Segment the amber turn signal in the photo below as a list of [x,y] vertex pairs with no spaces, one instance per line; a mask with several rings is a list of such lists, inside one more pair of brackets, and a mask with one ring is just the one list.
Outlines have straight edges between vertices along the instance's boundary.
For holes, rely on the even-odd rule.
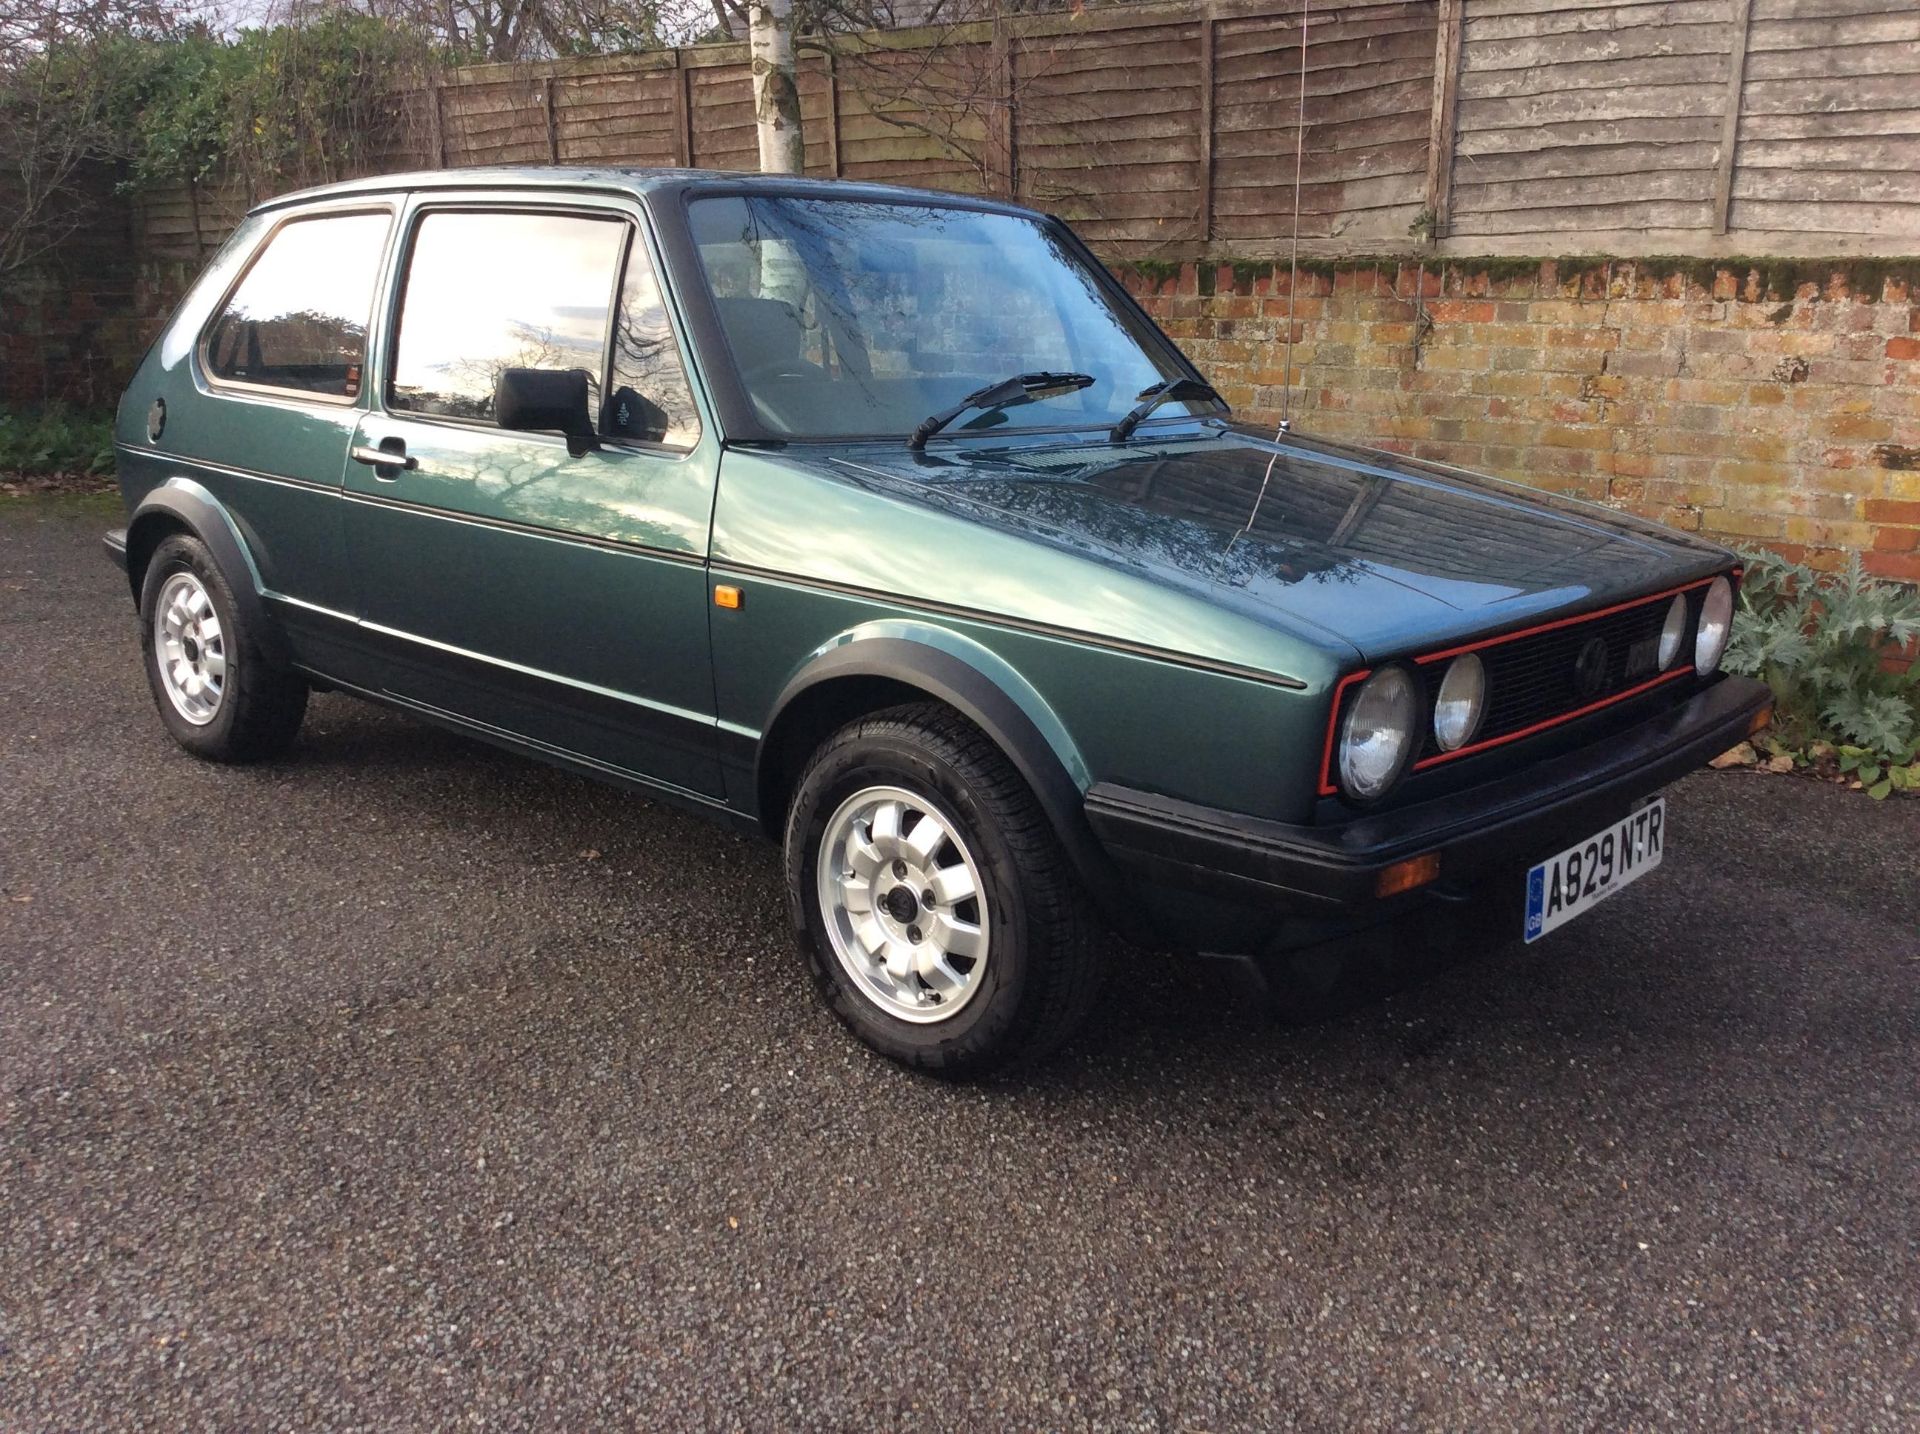
[[720,584],[714,587],[714,602],[717,607],[732,610],[742,607],[743,597],[741,590],[736,586]]
[[1770,703],[1756,712],[1749,722],[1747,732],[1749,736],[1756,734],[1768,726],[1771,722],[1773,709]]
[[1415,889],[1436,880],[1440,871],[1441,853],[1434,851],[1398,862],[1382,870],[1376,880],[1376,896],[1383,898]]

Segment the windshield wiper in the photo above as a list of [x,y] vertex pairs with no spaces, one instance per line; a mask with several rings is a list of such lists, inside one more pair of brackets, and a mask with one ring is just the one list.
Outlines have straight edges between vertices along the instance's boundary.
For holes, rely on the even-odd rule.
[[1112,428],[1109,437],[1113,443],[1124,442],[1144,419],[1165,402],[1190,400],[1208,400],[1225,405],[1224,401],[1212,386],[1202,381],[1188,377],[1179,377],[1148,386],[1137,394],[1138,404]]
[[922,450],[929,439],[966,412],[976,409],[988,411],[1074,392],[1092,386],[1097,380],[1089,374],[1038,371],[1022,373],[970,393],[954,406],[928,417],[914,431],[907,441],[908,449],[915,451]]

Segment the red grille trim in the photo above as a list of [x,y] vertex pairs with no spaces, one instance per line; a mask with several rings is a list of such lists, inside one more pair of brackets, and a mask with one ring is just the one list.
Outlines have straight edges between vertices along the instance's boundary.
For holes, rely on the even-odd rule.
[[1680,594],[1709,586],[1714,579],[1710,578],[1670,588],[1641,598],[1614,604],[1608,607],[1537,625],[1416,657],[1416,664],[1423,665],[1471,652],[1501,645],[1545,632],[1585,623],[1619,612],[1647,605]]
[[[1599,609],[1416,656],[1412,662],[1420,666],[1606,617],[1612,614],[1655,603],[1710,586],[1716,577],[1709,577]],[[1534,735],[1624,701],[1691,672],[1691,663],[1685,663],[1642,683],[1528,727],[1416,761],[1410,770],[1422,770]],[[1345,675],[1335,687],[1324,747],[1319,796],[1339,795],[1339,789],[1333,775],[1332,758],[1346,687],[1370,675],[1374,669],[1369,668]],[[1729,575],[1737,581],[1743,570],[1735,566]]]
[[1414,764],[1413,770],[1422,770],[1461,757],[1496,747],[1549,729],[1623,701],[1671,680],[1685,676],[1692,672],[1692,663],[1687,663],[1640,684],[1561,715],[1497,737],[1422,759]]

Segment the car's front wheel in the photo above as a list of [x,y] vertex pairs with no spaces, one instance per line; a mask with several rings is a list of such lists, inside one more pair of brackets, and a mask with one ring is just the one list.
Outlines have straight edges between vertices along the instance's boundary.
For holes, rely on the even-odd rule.
[[950,709],[931,704],[894,709],[850,724],[821,745],[800,780],[785,832],[786,866],[794,922],[816,984],[833,1012],[871,1047],[892,1058],[935,1073],[967,1077],[1039,1057],[1067,1039],[1092,1003],[1100,957],[1095,921],[1051,827],[1023,780],[986,736]]
[[303,719],[309,687],[297,674],[273,667],[260,649],[261,634],[251,630],[242,617],[228,581],[203,543],[183,533],[162,540],[145,570],[140,607],[145,668],[159,713],[176,742],[194,754],[214,761],[243,762],[280,754],[291,744]]

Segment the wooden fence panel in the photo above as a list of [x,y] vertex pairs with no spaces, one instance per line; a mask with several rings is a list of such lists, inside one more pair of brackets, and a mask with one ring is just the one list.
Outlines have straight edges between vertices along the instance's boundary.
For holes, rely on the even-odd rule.
[[948,44],[876,48],[844,56],[838,61],[840,173],[846,178],[909,184],[966,193],[983,192],[991,99],[990,46],[985,43],[953,42]]
[[449,167],[551,162],[545,119],[545,95],[542,79],[529,74],[515,74],[505,78],[455,84],[443,87],[441,114]]
[[1203,113],[1202,18],[1197,16],[1159,25],[1145,25],[1109,33],[1069,33],[1037,37],[1013,47],[1013,91],[1018,101],[1014,139],[1018,195],[1025,202],[1063,214],[1090,240],[1118,253],[1148,251],[1171,240],[1195,240],[1203,185],[1200,119]]
[[133,233],[142,258],[198,262],[213,253],[239,223],[254,202],[240,183],[230,181],[222,183],[178,184],[148,188],[138,193],[133,205]]
[[658,68],[562,76],[552,81],[560,163],[670,166],[682,163],[678,109],[678,68]]
[[1730,230],[1793,231],[1808,234],[1859,235],[1909,245],[1920,232],[1920,7],[1911,0],[1819,0],[1753,0],[1729,216]]
[[757,170],[759,164],[749,68],[741,63],[700,64],[688,70],[692,110],[693,164],[698,167],[728,170]]
[[[1920,248],[1920,0],[1311,0],[1308,19],[1305,125],[1298,203],[1302,252],[1834,254]],[[798,73],[808,173],[968,192],[1008,193],[1071,218],[1102,251],[1117,258],[1268,258],[1285,251],[1292,233],[1303,0],[1148,0],[834,39],[834,54],[803,53]],[[546,162],[755,170],[758,154],[744,45],[473,68],[398,97],[392,151],[376,169]],[[193,261],[217,244],[253,197],[233,186],[161,187],[138,198],[140,245],[157,257]]]
[[1537,0],[1466,0],[1449,234],[1460,236],[1534,236],[1550,250],[1565,236],[1634,229],[1711,231],[1723,116],[1727,103],[1734,0],[1634,0],[1543,5]]
[[[1365,248],[1407,244],[1423,206],[1438,7],[1430,3],[1348,4],[1309,10],[1304,138],[1299,203],[1301,237]],[[1267,13],[1219,19],[1214,39],[1213,233],[1244,248],[1270,247],[1292,232],[1301,44],[1300,7],[1292,4]]]

